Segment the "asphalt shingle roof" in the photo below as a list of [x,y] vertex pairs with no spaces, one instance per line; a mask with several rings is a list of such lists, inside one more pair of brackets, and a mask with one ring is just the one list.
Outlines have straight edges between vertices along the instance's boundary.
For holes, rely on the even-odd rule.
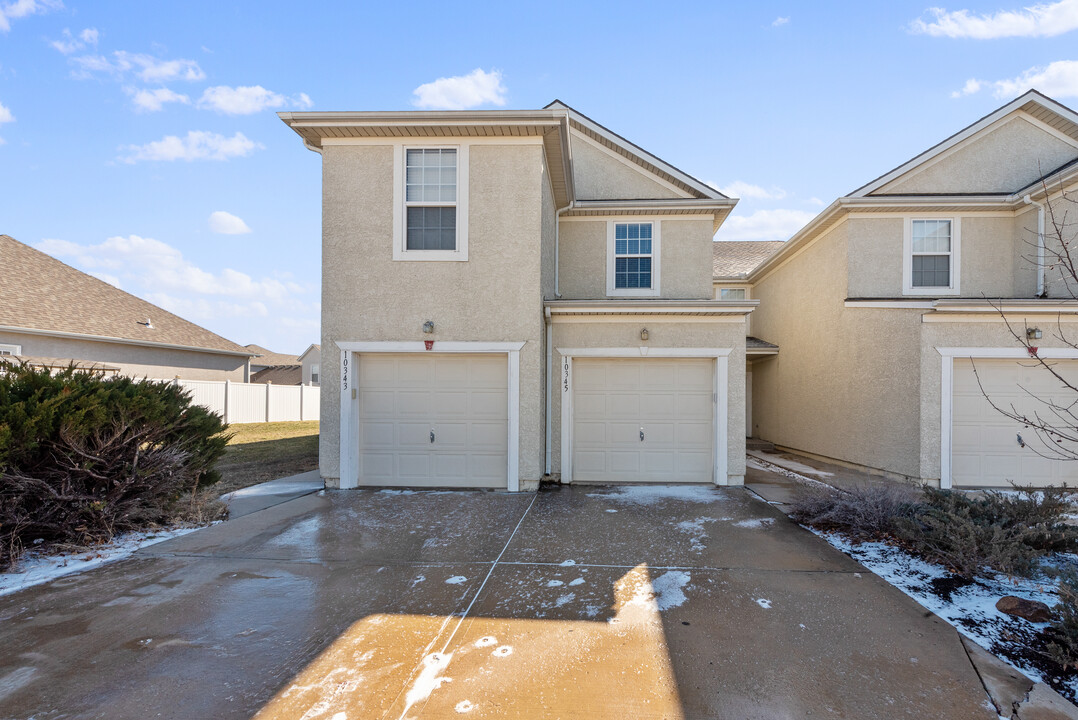
[[302,384],[302,365],[285,365],[281,366],[268,367],[255,373],[251,376],[251,383],[259,383],[279,385],[298,385]]
[[[247,355],[252,353],[241,346],[68,265],[6,235],[0,235],[0,326],[115,338],[131,341],[180,346]],[[145,324],[149,319],[153,327]]]
[[249,344],[244,347],[250,352],[259,355],[252,358],[252,364],[256,365],[275,366],[301,365],[299,356],[279,353],[276,353],[255,344]]
[[713,276],[717,278],[739,278],[747,275],[784,245],[784,241],[715,241],[713,245]]

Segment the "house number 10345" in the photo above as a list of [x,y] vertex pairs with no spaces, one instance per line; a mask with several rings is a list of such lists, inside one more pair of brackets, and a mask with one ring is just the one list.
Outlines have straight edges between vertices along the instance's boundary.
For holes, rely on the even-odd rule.
[[567,356],[563,361],[563,392],[569,392],[569,370],[570,364]]

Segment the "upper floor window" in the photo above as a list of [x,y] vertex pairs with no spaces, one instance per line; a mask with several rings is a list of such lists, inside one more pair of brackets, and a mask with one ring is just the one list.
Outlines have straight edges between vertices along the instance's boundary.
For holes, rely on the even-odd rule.
[[456,250],[457,153],[455,149],[441,148],[406,149],[406,250]]
[[725,300],[743,300],[747,299],[747,295],[746,288],[721,288],[719,291],[719,295],[718,299]]
[[320,365],[316,363],[311,365],[311,381],[310,379],[312,385],[319,385],[319,377]]
[[659,222],[618,222],[610,221],[608,228],[608,262],[607,295],[654,296],[659,294]]
[[8,344],[0,344],[0,357],[5,355],[10,356],[14,355],[16,356],[22,354],[22,350],[20,345]]
[[396,146],[397,181],[394,193],[396,213],[393,256],[395,260],[467,260],[467,146]]
[[953,295],[959,292],[958,276],[959,224],[956,218],[943,218],[921,219],[911,218],[906,221],[904,245],[903,294],[936,295]]

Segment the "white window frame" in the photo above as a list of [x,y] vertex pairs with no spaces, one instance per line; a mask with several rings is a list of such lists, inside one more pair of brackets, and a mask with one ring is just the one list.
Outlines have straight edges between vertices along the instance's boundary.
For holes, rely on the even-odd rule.
[[18,356],[22,355],[22,346],[14,344],[0,344],[0,355],[9,356],[7,355]]
[[[469,144],[449,144],[433,139],[426,141],[422,138],[417,138],[406,143],[393,144],[394,182],[393,200],[394,208],[393,235],[393,261],[468,261],[468,186]],[[449,149],[457,151],[456,250],[408,250],[407,244],[406,161],[408,149]],[[450,203],[437,203],[438,206],[447,207]]]
[[320,363],[312,363],[310,367],[310,382],[314,385],[320,385]]
[[[744,291],[744,300],[752,299],[751,296],[751,286],[747,285],[727,285],[723,286],[716,286],[714,293],[716,300],[723,300],[722,293],[728,290],[740,290]],[[740,298],[734,300],[740,300]]]
[[[656,297],[660,295],[661,245],[661,222],[658,218],[634,217],[607,220],[607,297]],[[615,247],[615,228],[616,224],[650,224],[652,228],[651,269],[652,280],[650,288],[615,288],[615,276],[616,258]]]
[[[961,219],[957,216],[926,214],[922,215],[904,217],[903,258],[903,295],[928,296],[951,296],[960,294],[960,277]],[[912,283],[912,265],[913,261],[912,240],[912,228],[914,220],[946,220],[951,222],[950,283],[949,287],[914,287]],[[933,255],[939,255],[944,253],[929,253]]]

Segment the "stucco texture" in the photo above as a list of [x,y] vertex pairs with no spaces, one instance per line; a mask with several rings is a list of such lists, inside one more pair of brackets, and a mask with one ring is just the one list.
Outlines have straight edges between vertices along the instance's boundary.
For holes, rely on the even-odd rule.
[[778,356],[753,362],[753,436],[787,447],[877,469],[915,477],[920,471],[919,437],[920,313],[913,310],[845,308],[848,233],[852,226],[847,223],[836,227],[797,256],[757,282],[752,291],[761,304],[753,314],[753,334],[780,347]]
[[[331,486],[339,481],[340,419],[340,354],[337,341],[463,341],[526,342],[520,354],[520,480],[537,481],[542,473],[543,323],[540,280],[543,180],[542,145],[475,143],[470,147],[468,262],[416,262],[392,260],[393,154],[392,146],[327,146],[323,153],[323,234],[322,383],[320,470]],[[424,321],[434,321],[435,331],[431,336],[421,332]]]
[[963,146],[924,168],[900,178],[878,190],[875,194],[961,193],[990,193],[1015,192],[1066,163],[1078,157],[1078,149],[1021,117],[1016,117],[980,137],[973,139]]
[[[713,227],[711,218],[697,219],[677,219],[624,217],[626,222],[649,221],[660,225],[660,297],[666,299],[710,299],[713,295],[711,267]],[[607,299],[607,254],[608,220],[563,219],[560,225],[560,289],[563,299]]]
[[127,376],[153,379],[222,380],[245,381],[246,357],[94,341],[51,337],[0,331],[0,344],[22,345],[22,354],[26,356],[60,359],[74,359],[87,363],[98,363],[119,368],[119,373]]
[[[645,321],[609,322],[556,322],[553,327],[554,363],[555,370],[561,367],[562,357],[557,348],[638,348],[643,345],[658,348],[730,348],[728,382],[725,390],[728,400],[728,456],[727,471],[732,485],[743,482],[745,471],[745,326],[743,321],[727,322],[663,322],[660,317],[652,316]],[[561,446],[563,429],[561,422],[562,392],[555,392],[552,399],[552,473],[559,473],[561,466]],[[642,342],[639,335],[643,326],[649,330],[649,341]]]
[[573,156],[574,178],[577,198],[583,200],[639,199],[659,199],[689,197],[684,193],[679,193],[649,178],[644,167],[632,167],[590,143],[574,130],[571,140]]

